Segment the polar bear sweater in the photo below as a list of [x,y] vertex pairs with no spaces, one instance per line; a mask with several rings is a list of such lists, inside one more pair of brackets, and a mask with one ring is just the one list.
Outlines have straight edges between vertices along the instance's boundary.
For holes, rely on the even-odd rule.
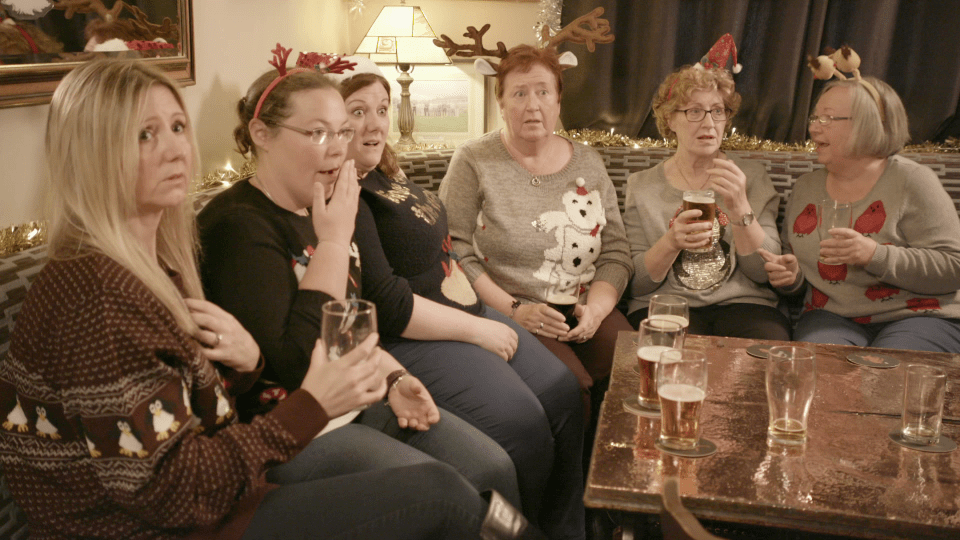
[[484,273],[509,294],[524,302],[566,303],[566,299],[584,294],[593,280],[607,281],[622,295],[633,269],[615,190],[599,153],[584,145],[572,143],[573,155],[564,168],[555,174],[534,176],[512,158],[496,131],[458,147],[440,189],[440,198],[446,206],[453,246],[471,283]]
[[819,235],[817,231],[817,208],[819,201],[829,197],[825,187],[827,172],[823,169],[809,173],[798,179],[788,203],[781,233],[784,252],[793,252],[798,258],[801,274],[808,284],[804,302],[805,310],[824,309],[863,324],[893,321],[916,315],[950,318],[960,318],[960,220],[952,202],[935,173],[928,168],[901,156],[888,157],[887,167],[867,196],[853,204],[853,229],[879,243],[871,261],[864,267],[849,265],[825,265],[819,262]]

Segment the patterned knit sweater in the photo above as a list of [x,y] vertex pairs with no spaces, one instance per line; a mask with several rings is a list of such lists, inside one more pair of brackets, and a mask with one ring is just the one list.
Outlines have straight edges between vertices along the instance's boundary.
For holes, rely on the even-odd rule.
[[[654,281],[647,271],[644,259],[648,250],[672,227],[674,218],[682,209],[682,191],[670,185],[665,175],[664,164],[660,163],[656,167],[632,174],[628,180],[623,218],[635,266],[635,273],[630,286],[628,314],[647,307],[654,294],[676,294],[686,298],[691,307],[736,303],[749,303],[776,306],[778,296],[767,284],[768,279],[762,257],[756,252],[745,255],[737,254],[732,225],[721,207],[714,223],[717,241],[708,253],[696,253],[684,250],[677,256],[663,281]],[[762,164],[730,157],[747,177],[746,192],[749,203],[766,234],[761,247],[773,253],[780,253],[776,219],[780,199]]]
[[615,190],[599,153],[584,145],[572,143],[573,155],[562,171],[549,175],[533,176],[513,159],[501,140],[499,132],[493,132],[458,147],[438,193],[448,212],[449,229],[454,248],[471,283],[484,273],[509,294],[525,302],[570,303],[564,300],[577,295],[594,280],[609,282],[622,296],[633,269]]
[[133,274],[107,256],[92,254],[69,260],[49,262],[34,282],[16,322],[9,355],[0,364],[0,460],[12,494],[27,515],[32,538],[114,538],[121,539],[193,537],[239,538],[267,488],[262,476],[267,466],[291,459],[323,427],[328,417],[309,393],[299,390],[272,411],[248,424],[237,424],[233,402],[223,389],[243,390],[258,373],[223,379],[213,365],[202,357],[196,343],[178,327],[172,315]]
[[960,220],[950,198],[935,174],[928,168],[901,156],[893,156],[872,190],[861,200],[853,203],[853,229],[879,243],[871,261],[864,267],[852,265],[825,265],[819,262],[819,235],[817,231],[817,204],[828,197],[825,186],[827,172],[822,169],[802,176],[796,183],[787,206],[781,234],[784,250],[797,256],[803,278],[809,283],[805,298],[805,310],[824,309],[860,323],[888,322],[918,315],[948,318],[960,318]]

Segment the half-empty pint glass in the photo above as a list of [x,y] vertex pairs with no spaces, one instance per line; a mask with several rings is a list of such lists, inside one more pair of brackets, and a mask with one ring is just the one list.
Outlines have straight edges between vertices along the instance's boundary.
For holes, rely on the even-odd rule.
[[766,372],[766,387],[769,409],[768,440],[780,444],[799,445],[806,442],[809,410],[815,392],[816,380],[815,353],[809,349],[792,346],[780,346],[770,348]]
[[901,435],[904,440],[915,444],[926,445],[936,444],[939,440],[942,424],[942,413],[945,399],[946,375],[943,369],[936,367],[912,364],[907,366],[905,376]]
[[639,366],[640,378],[638,401],[641,406],[651,409],[659,409],[660,405],[656,387],[656,370],[662,353],[667,350],[681,348],[683,343],[683,327],[674,321],[659,319],[644,319],[639,326],[637,357]]
[[690,349],[671,349],[662,353],[657,374],[657,387],[661,410],[661,427],[660,442],[663,446],[679,450],[695,449],[699,441],[701,432],[700,415],[707,388],[707,360],[704,352]]

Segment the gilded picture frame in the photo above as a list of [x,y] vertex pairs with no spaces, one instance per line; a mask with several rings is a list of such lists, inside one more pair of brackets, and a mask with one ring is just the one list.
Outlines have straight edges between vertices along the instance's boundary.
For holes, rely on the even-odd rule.
[[[48,0],[49,5],[36,12],[16,11],[30,9],[21,6],[43,6],[38,0],[0,0],[0,16],[6,35],[0,33],[0,108],[34,105],[48,103],[60,80],[69,72],[83,63],[99,57],[117,57],[140,58],[157,65],[182,85],[195,85],[195,68],[192,0]],[[98,51],[108,39],[115,44],[127,44],[128,50],[115,45],[111,51]],[[109,26],[124,27],[117,38],[118,29],[104,28]],[[17,47],[21,35],[26,46]]]

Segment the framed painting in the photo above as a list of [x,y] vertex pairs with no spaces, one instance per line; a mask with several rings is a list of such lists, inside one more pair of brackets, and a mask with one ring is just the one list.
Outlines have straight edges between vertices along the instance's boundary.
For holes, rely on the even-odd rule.
[[[483,76],[474,72],[472,64],[460,66],[455,64],[443,66],[416,66],[411,73],[413,80],[410,86],[411,102],[414,114],[413,136],[417,143],[456,146],[463,142],[478,137],[484,133],[484,85]],[[379,65],[391,86],[391,128],[389,139],[392,145],[400,136],[397,121],[401,99],[401,88],[396,78],[399,74],[394,65],[385,64]]]
[[0,0],[0,107],[31,105],[49,102],[52,93],[64,75],[84,62],[103,57],[142,58],[166,71],[178,82],[187,85],[195,83],[192,7],[193,0]]

